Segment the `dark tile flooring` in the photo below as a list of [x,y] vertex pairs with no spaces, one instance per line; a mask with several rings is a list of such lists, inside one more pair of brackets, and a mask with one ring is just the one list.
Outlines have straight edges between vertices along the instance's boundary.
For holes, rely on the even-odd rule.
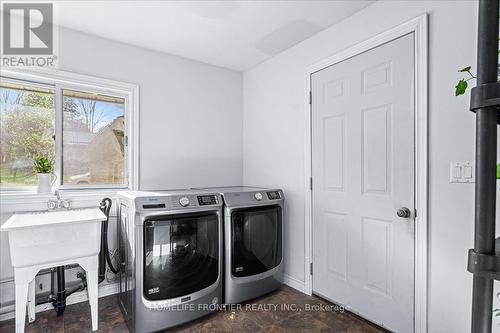
[[[329,306],[333,308],[332,304],[315,296],[310,297],[286,286],[277,291],[248,303],[249,308],[253,303],[253,309],[247,308],[247,304],[243,304],[241,309],[231,309],[219,311],[195,321],[165,332],[199,333],[212,332],[216,333],[231,332],[251,333],[318,332],[359,333],[378,333],[386,331],[348,312],[324,309]],[[37,313],[35,322],[26,325],[25,332],[30,333],[38,332],[59,333],[91,332],[90,308],[87,302],[82,302],[67,307],[63,316],[58,318],[54,310]],[[128,331],[117,303],[116,295],[99,299],[99,332],[118,333],[124,333]],[[0,333],[10,333],[15,331],[14,320],[0,322]],[[284,304],[293,304],[296,308],[283,308]],[[276,310],[268,304],[277,305]],[[323,307],[323,309],[314,308],[312,306]]]

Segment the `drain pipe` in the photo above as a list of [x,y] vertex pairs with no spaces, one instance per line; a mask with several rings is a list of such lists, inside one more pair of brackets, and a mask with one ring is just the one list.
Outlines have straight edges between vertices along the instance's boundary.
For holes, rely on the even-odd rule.
[[65,271],[64,266],[61,266],[57,267],[57,295],[55,307],[58,316],[61,316],[64,312],[66,304],[66,296],[65,275]]
[[[98,283],[104,282],[105,278],[106,268],[105,249],[105,245],[107,245],[103,242],[103,238],[102,236],[104,233],[105,226],[105,222],[101,222],[101,240],[99,257],[98,276]],[[102,205],[102,201],[101,204],[101,210],[103,210]]]
[[105,277],[106,267],[106,263],[111,271],[115,274],[118,274],[119,270],[113,266],[110,255],[109,251],[108,240],[108,236],[109,216],[112,204],[112,200],[109,198],[105,198],[100,202],[100,207],[103,212],[106,216],[106,220],[102,222],[101,231],[101,250],[99,258],[99,264],[100,262],[99,270],[99,274],[101,274],[101,268],[103,275],[102,280],[98,281],[101,282]]

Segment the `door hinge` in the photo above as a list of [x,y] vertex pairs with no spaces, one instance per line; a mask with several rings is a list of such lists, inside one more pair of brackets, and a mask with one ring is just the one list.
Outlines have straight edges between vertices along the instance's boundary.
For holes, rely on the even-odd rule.
[[309,91],[309,104],[312,105],[312,91]]
[[417,216],[417,209],[414,209],[414,218],[418,217]]
[[311,192],[313,188],[313,180],[311,176],[310,179],[309,185]]
[[125,136],[125,146],[129,147],[128,146],[128,136]]
[[310,275],[313,275],[313,263],[310,263]]

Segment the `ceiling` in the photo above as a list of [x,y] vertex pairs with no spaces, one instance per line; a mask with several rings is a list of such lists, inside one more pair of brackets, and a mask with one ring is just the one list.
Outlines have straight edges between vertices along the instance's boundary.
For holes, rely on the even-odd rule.
[[303,40],[340,21],[367,6],[374,1],[298,1],[293,1],[62,1],[57,3],[57,18],[61,26],[129,44],[180,56],[239,71],[244,71]]

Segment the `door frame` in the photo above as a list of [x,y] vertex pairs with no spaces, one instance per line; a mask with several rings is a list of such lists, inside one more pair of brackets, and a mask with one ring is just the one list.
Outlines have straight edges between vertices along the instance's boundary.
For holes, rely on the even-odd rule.
[[415,114],[415,208],[417,213],[415,218],[414,279],[414,333],[427,333],[427,305],[428,289],[427,285],[428,235],[428,130],[428,17],[426,13],[337,53],[308,67],[306,72],[305,129],[305,231],[305,260],[304,267],[305,273],[304,290],[306,294],[312,295],[312,277],[310,269],[312,262],[312,195],[311,183],[312,171],[312,106],[310,102],[311,76],[313,73],[401,37],[410,33],[414,34]]

